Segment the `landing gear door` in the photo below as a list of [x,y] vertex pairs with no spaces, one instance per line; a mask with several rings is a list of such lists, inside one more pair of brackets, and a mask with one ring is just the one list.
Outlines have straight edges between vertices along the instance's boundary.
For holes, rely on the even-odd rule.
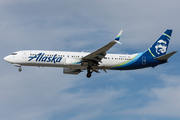
[[146,57],[144,55],[142,58],[142,65],[146,65]]

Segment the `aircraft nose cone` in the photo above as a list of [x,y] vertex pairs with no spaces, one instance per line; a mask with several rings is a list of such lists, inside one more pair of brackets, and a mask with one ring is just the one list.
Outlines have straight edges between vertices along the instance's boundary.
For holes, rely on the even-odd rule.
[[7,57],[4,57],[4,60],[8,62],[9,62],[9,56],[5,56]]

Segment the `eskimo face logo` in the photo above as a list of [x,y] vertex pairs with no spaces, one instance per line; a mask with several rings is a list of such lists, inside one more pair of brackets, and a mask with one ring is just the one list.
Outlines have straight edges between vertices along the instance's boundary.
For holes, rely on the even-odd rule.
[[162,40],[157,41],[157,43],[155,47],[157,55],[158,54],[162,54],[166,52],[167,48],[167,42],[161,39]]

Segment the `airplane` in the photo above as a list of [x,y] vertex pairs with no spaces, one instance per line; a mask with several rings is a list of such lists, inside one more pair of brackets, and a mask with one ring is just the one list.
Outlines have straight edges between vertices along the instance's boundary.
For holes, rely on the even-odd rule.
[[84,52],[77,52],[55,51],[33,50],[26,50],[14,52],[12,54],[5,57],[4,60],[10,63],[19,68],[20,73],[22,70],[21,66],[28,66],[49,67],[63,67],[63,73],[66,74],[72,74],[76,75],[84,71],[85,70],[87,70],[87,78],[90,78],[93,72],[100,73],[99,70],[103,70],[107,73],[106,69],[107,70],[128,70],[139,69],[149,67],[155,67],[158,65],[162,64],[167,63],[167,61],[171,56],[177,52],[178,51],[174,51],[170,53],[166,54],[170,40],[172,32],[172,30],[171,29],[167,29],[146,51],[138,53],[132,54],[108,54],[107,51],[113,46],[117,43],[121,44],[119,41],[122,33],[122,29],[119,33],[115,38],[115,39],[110,42],[104,46],[95,51],[90,53]]

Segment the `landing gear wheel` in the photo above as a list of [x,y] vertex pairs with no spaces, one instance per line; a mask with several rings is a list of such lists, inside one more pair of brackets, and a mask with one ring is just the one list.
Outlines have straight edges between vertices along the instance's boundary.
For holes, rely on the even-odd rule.
[[20,73],[22,70],[21,68],[18,69]]
[[90,78],[93,71],[93,70],[91,66],[93,64],[89,63],[87,69],[87,78]]
[[90,78],[91,77],[91,73],[87,73],[87,77]]
[[89,69],[87,69],[87,77],[90,78],[93,71],[93,69],[91,68]]

